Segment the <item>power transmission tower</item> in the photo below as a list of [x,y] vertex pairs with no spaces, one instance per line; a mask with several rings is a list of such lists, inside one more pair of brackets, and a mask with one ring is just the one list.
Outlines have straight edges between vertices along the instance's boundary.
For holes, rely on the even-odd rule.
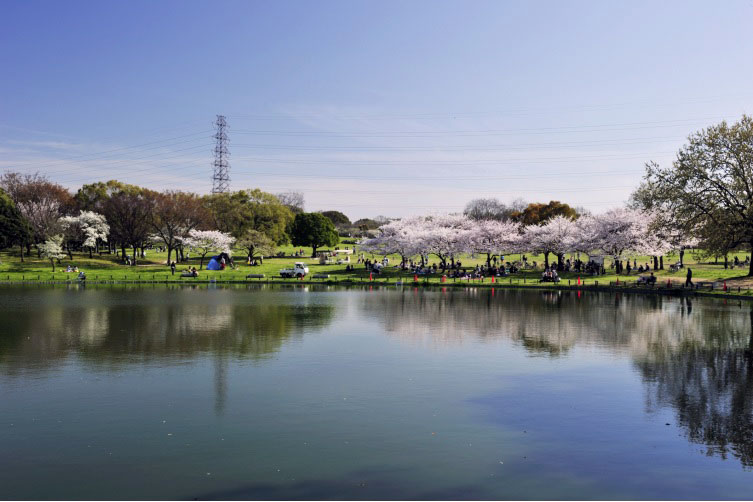
[[224,115],[218,115],[215,122],[216,132],[214,136],[216,143],[214,150],[213,175],[212,180],[213,180],[212,193],[224,193],[229,191],[229,170],[230,166],[228,161],[229,153],[228,147],[227,124],[226,119]]

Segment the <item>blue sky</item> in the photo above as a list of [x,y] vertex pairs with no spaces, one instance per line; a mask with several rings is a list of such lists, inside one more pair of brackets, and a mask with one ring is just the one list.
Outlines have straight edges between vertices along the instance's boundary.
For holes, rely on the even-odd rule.
[[151,187],[207,192],[211,187],[212,120],[217,113],[226,114],[230,127],[232,189],[258,187],[271,192],[303,190],[309,210],[338,209],[354,218],[382,214],[389,216],[460,210],[469,199],[482,196],[536,200],[559,199],[597,212],[622,203],[640,179],[645,161],[669,162],[689,133],[710,124],[753,112],[753,66],[753,1],[705,2],[531,2],[249,1],[52,2],[4,1],[0,23],[0,168],[43,173],[73,189],[87,182],[114,178]]

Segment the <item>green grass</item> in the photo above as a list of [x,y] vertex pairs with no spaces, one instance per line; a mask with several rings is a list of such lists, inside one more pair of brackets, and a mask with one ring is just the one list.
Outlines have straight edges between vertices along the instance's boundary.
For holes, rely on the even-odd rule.
[[[38,259],[34,250],[22,263],[17,249],[0,253],[0,281],[37,281],[41,282],[75,280],[77,274],[64,272],[68,264],[75,265],[85,272],[89,281],[163,281],[188,283],[197,282],[197,278],[180,278],[180,271],[194,266],[199,268],[199,259],[193,256],[189,261],[178,264],[176,275],[171,275],[169,267],[165,265],[166,254],[148,250],[146,259],[142,259],[137,266],[121,265],[114,255],[103,254],[90,259],[87,254],[74,253],[73,259],[63,258],[53,274],[49,261]],[[265,280],[281,281],[279,270],[290,266],[296,261],[302,261],[308,264],[311,274],[305,280],[317,282],[321,279],[313,279],[313,274],[328,274],[331,281],[369,281],[369,274],[362,265],[355,263],[357,255],[352,258],[355,271],[345,272],[345,265],[320,265],[316,259],[310,258],[311,248],[303,248],[307,257],[297,258],[291,256],[296,248],[289,246],[278,249],[286,254],[286,258],[266,258],[263,265],[253,267],[246,265],[243,253],[238,250],[234,254],[238,265],[235,270],[214,271],[200,270],[198,281],[257,281],[245,278],[247,274],[265,274]],[[693,269],[694,281],[731,281],[731,286],[747,277],[748,268],[724,269],[722,261],[718,264],[703,262],[691,252],[685,254],[685,264]],[[506,278],[497,278],[495,283],[521,285],[538,284],[544,256],[529,255],[527,260],[539,262],[539,269],[521,272]],[[603,276],[593,276],[580,275],[584,285],[609,285],[618,281],[636,281],[637,274],[616,276],[609,266],[611,262],[606,260],[607,274]],[[674,284],[684,283],[685,271],[669,272],[669,264],[678,260],[676,256],[665,259],[665,270],[655,271],[658,286],[665,286],[668,279]],[[402,281],[413,282],[413,274],[398,271],[395,267],[388,267],[383,273],[373,276],[376,283]],[[461,257],[464,268],[484,263],[484,256],[471,257]],[[561,273],[561,285],[576,284],[579,273]],[[420,277],[421,283],[441,284],[441,277],[435,276],[428,278]],[[648,257],[635,257],[639,264],[649,263]],[[519,255],[507,255],[506,260],[519,260]],[[390,256],[391,265],[400,262],[396,256]],[[381,256],[366,254],[368,258],[381,259]],[[743,261],[746,253],[739,253],[738,257]],[[484,284],[490,285],[491,279],[486,277]],[[439,262],[432,257],[429,263]],[[295,278],[286,280],[295,284]],[[449,284],[457,282],[447,278]],[[746,284],[741,291],[752,286]]]

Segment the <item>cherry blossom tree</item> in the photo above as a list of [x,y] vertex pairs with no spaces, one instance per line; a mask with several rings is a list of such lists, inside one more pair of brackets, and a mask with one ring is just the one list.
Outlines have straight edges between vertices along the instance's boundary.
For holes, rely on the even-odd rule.
[[448,259],[454,265],[455,257],[460,254],[473,252],[473,222],[464,215],[441,214],[426,217],[426,226],[421,238],[425,244],[424,252],[435,254],[440,260],[442,269],[446,269]]
[[486,253],[486,266],[490,266],[492,256],[505,252],[510,252],[518,248],[520,240],[520,228],[518,224],[512,221],[506,221],[490,220],[484,220],[474,221],[471,228],[471,248],[474,253]]
[[200,266],[201,270],[203,267],[203,262],[207,254],[217,250],[231,254],[231,248],[234,242],[234,238],[229,234],[214,230],[202,231],[204,230],[190,230],[188,237],[183,240],[184,244],[196,250],[201,255]]
[[598,228],[598,236],[599,248],[605,253],[614,258],[618,274],[620,272],[622,260],[625,254],[631,252],[636,253],[641,252],[642,246],[646,245],[650,220],[650,216],[640,210],[628,208],[616,208],[596,216]]
[[379,233],[376,237],[364,240],[360,245],[362,250],[382,255],[399,254],[404,264],[412,255],[421,254],[425,251],[422,240],[423,232],[426,226],[426,220],[422,217],[407,217],[398,220],[394,220],[378,228]]
[[[74,240],[81,243],[83,248],[88,248],[90,259],[92,256],[92,252],[97,246],[99,242],[106,242],[110,228],[104,215],[99,214],[92,211],[81,211],[78,216],[67,216],[60,218],[59,222],[69,240]],[[69,243],[67,243],[68,250],[68,254],[72,257],[70,250]]]
[[578,252],[589,254],[595,250],[600,249],[601,243],[601,238],[599,220],[592,214],[588,214],[578,218],[575,225],[574,234],[572,241],[572,250]]
[[62,247],[63,239],[63,235],[57,235],[49,237],[44,243],[39,245],[40,254],[42,258],[49,259],[52,267],[52,272],[55,273],[55,260],[59,260],[65,257],[66,255]]
[[523,238],[532,251],[543,253],[545,258],[545,266],[549,267],[549,254],[551,253],[557,256],[560,267],[562,266],[562,260],[565,253],[574,249],[573,243],[576,233],[576,226],[575,221],[562,215],[558,215],[551,218],[541,225],[528,225],[525,229]]

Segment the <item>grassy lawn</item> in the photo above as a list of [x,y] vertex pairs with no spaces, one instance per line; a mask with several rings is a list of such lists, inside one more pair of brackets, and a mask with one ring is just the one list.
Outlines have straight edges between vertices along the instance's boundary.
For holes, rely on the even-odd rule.
[[[137,266],[122,265],[113,255],[104,254],[90,259],[87,254],[73,253],[73,260],[61,259],[53,274],[49,261],[37,259],[34,249],[31,256],[21,263],[18,249],[0,253],[0,281],[48,281],[75,280],[77,274],[64,272],[68,265],[77,266],[86,273],[89,280],[194,282],[198,279],[180,278],[180,271],[194,266],[199,269],[199,259],[195,257],[179,264],[175,275],[171,275],[169,267],[165,265],[166,254],[148,250],[146,258],[141,260]],[[221,271],[200,270],[198,281],[245,281],[247,274],[264,274],[266,280],[282,280],[279,276],[279,270],[290,266],[298,260],[308,264],[311,274],[306,280],[313,280],[313,274],[328,274],[332,281],[369,281],[369,275],[364,266],[356,263],[357,255],[352,258],[355,271],[345,271],[345,265],[320,265],[316,259],[310,258],[311,248],[304,248],[305,257],[296,258],[291,255],[298,249],[289,246],[278,248],[287,256],[283,258],[264,258],[264,265],[251,267],[245,264],[244,254],[239,250],[234,253],[238,268]],[[723,263],[703,262],[692,252],[686,252],[685,264],[693,269],[694,281],[728,281],[728,286],[744,290],[753,288],[753,282],[747,276],[748,268],[724,269]],[[538,284],[544,257],[527,254],[529,262],[536,261],[539,265],[539,270],[527,270],[506,278],[497,278],[496,281],[505,284]],[[606,263],[607,274],[602,276],[581,276],[582,284],[593,285],[597,280],[600,285],[608,285],[617,281],[635,281],[638,274],[616,276],[609,266],[612,262],[608,259]],[[674,273],[669,272],[669,264],[677,261],[677,256],[665,258],[665,270],[656,271],[658,286],[664,286],[668,280],[677,286],[685,281],[685,269]],[[399,271],[393,265],[381,273],[372,277],[378,282],[413,281],[413,274]],[[484,263],[484,256],[466,256],[461,258],[464,268]],[[576,284],[579,273],[561,273],[562,285]],[[420,282],[441,283],[439,275],[427,278],[421,277]],[[647,257],[635,257],[638,264],[651,262]],[[399,263],[399,257],[390,256],[390,264]],[[505,260],[518,260],[520,255],[508,255]],[[366,258],[381,259],[381,256],[366,254]],[[738,257],[744,261],[746,253],[739,253]],[[433,256],[429,263],[439,262]],[[483,283],[489,284],[492,279],[486,278]],[[296,279],[287,279],[293,284]]]

